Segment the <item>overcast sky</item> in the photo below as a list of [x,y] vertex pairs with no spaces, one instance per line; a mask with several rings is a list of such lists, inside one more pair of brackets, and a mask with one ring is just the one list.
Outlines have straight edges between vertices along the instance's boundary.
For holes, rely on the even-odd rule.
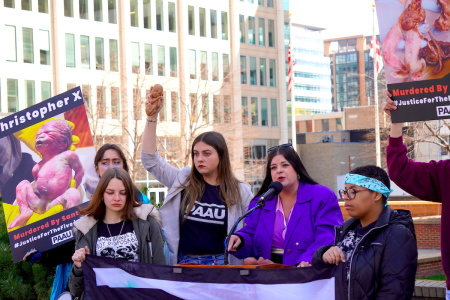
[[[373,31],[373,19],[372,6],[375,0],[290,0],[290,9],[293,19],[297,23],[327,28],[324,34],[324,39],[331,38],[343,37],[362,34],[367,35],[371,35]],[[375,33],[378,34],[378,26],[375,19]],[[376,20],[376,12],[375,17]]]

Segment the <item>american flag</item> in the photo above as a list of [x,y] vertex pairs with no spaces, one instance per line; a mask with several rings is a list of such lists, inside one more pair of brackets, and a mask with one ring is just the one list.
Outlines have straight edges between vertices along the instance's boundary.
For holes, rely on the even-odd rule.
[[372,38],[370,46],[370,56],[374,59],[375,63],[374,62],[375,72],[375,76],[378,76],[379,73],[383,67],[383,60],[381,54],[381,50],[379,41],[377,40],[375,35],[373,35]]
[[294,84],[294,73],[293,68],[296,63],[294,55],[293,47],[292,49],[290,45],[289,47],[288,54],[288,88],[289,92],[291,92]]

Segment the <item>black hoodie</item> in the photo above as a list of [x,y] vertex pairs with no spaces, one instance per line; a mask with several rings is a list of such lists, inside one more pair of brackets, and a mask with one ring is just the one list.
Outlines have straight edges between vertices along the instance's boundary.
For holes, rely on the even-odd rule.
[[[410,212],[406,210],[392,210],[388,205],[383,210],[373,227],[360,241],[356,246],[352,255],[346,263],[341,263],[335,269],[336,299],[360,300],[367,299],[411,299],[414,288],[417,265],[417,247],[414,228]],[[335,245],[344,238],[346,234],[360,223],[360,219],[350,218],[341,226],[336,227]],[[323,264],[322,256],[332,245],[319,248],[315,253],[313,259],[313,264]],[[349,264],[349,280],[347,280],[346,264]]]

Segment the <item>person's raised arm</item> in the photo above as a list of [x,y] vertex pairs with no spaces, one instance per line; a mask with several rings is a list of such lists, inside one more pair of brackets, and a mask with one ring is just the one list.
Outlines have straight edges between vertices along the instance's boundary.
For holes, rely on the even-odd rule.
[[[152,154],[156,152],[157,148],[157,138],[156,131],[158,116],[158,114],[162,107],[164,98],[163,95],[156,98],[149,97],[145,104],[146,112],[147,115],[146,119],[146,123],[144,127],[144,131],[142,141],[142,150],[143,152]],[[153,87],[150,90],[150,95],[152,95]]]
[[[391,99],[392,95],[389,91],[387,91],[385,100],[382,104],[382,107],[385,113],[390,116],[392,110],[396,110],[397,108],[395,102]],[[402,136],[402,123],[391,123],[390,136],[393,138],[397,138],[401,136]]]

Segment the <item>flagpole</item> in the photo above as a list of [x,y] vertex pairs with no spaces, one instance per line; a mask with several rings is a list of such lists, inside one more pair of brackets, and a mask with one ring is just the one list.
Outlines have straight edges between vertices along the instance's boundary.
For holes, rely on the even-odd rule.
[[288,83],[288,89],[290,93],[291,101],[291,114],[292,144],[295,150],[297,151],[296,128],[295,111],[295,107],[294,86],[295,86],[294,81],[294,72],[293,68],[295,64],[295,63],[291,61],[294,56],[293,54],[294,48],[290,45],[292,45],[292,14],[289,14],[289,28],[290,32],[289,39],[289,44],[290,58],[288,68],[288,72],[291,71],[288,75],[289,76],[288,80],[292,80],[290,86]]
[[[375,127],[375,133],[376,155],[376,165],[381,168],[381,159],[380,138],[380,130],[379,109],[378,88],[377,76],[378,77],[377,63],[378,57],[377,59],[376,49],[373,49],[375,53],[373,59],[373,67],[374,93]],[[376,46],[375,23],[375,5],[372,5],[373,15],[373,34],[372,39],[375,39],[371,42],[375,43],[373,45],[374,48]]]

